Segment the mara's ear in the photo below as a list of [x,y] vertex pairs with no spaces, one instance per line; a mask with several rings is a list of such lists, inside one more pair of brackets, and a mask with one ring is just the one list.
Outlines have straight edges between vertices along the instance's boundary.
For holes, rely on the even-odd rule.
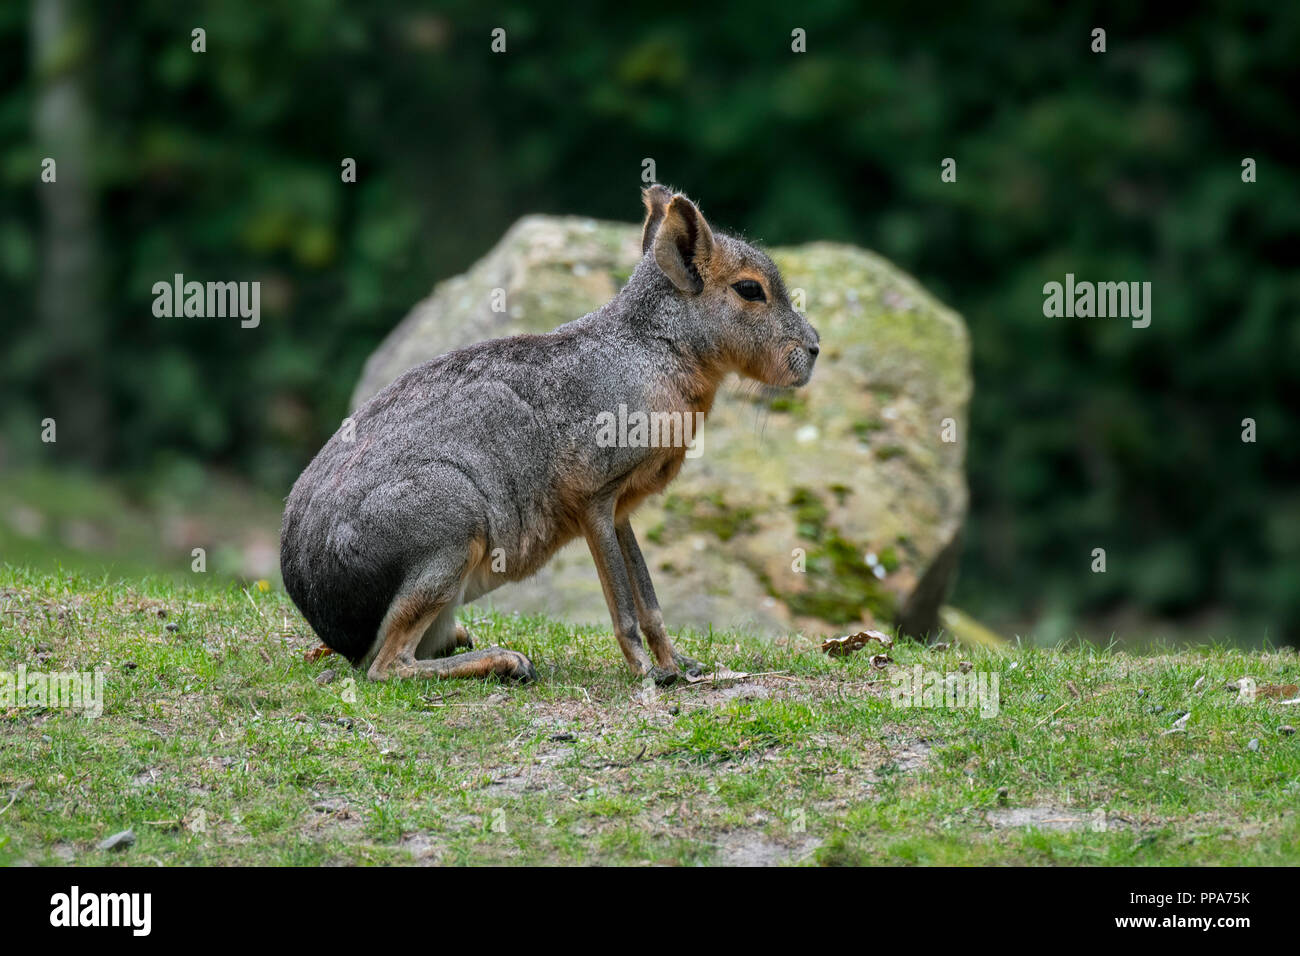
[[710,227],[694,204],[684,195],[676,194],[667,205],[653,241],[654,258],[661,269],[677,288],[688,293],[699,294],[703,288],[701,269],[713,252],[713,237]]
[[646,217],[644,222],[641,248],[643,254],[651,248],[656,234],[664,216],[665,211],[673,196],[672,191],[661,185],[655,184],[642,189],[642,197],[646,212]]

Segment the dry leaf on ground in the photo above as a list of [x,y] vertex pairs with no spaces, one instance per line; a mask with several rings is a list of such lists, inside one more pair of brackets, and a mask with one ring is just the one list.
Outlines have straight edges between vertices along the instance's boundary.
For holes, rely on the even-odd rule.
[[886,649],[892,648],[894,641],[892,637],[880,631],[874,630],[865,630],[854,634],[826,639],[820,646],[822,651],[831,656],[845,656],[861,649],[874,640]]

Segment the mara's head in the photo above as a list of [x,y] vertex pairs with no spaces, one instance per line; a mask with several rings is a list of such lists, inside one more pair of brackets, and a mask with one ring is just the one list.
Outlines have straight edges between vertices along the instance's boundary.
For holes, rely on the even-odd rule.
[[778,269],[766,254],[744,241],[713,231],[698,209],[685,195],[676,194],[659,184],[642,190],[646,213],[641,247],[674,288],[674,296],[682,302],[687,320],[717,348],[723,360],[741,374],[771,386],[798,387],[808,382],[819,350],[819,334],[792,306]]

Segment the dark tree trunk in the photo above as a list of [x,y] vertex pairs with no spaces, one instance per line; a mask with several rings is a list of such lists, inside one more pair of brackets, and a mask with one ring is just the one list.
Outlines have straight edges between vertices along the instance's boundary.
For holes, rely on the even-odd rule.
[[85,91],[85,73],[92,51],[89,21],[74,0],[33,0],[33,62],[37,84],[34,131],[41,158],[50,157],[56,161],[56,182],[37,181],[42,210],[41,271],[36,299],[40,338],[44,353],[44,396],[49,405],[46,414],[57,421],[56,453],[60,459],[95,467],[103,465],[109,449],[109,422],[104,365],[106,333],[100,269],[100,250],[95,221],[95,190],[93,185],[91,115]]

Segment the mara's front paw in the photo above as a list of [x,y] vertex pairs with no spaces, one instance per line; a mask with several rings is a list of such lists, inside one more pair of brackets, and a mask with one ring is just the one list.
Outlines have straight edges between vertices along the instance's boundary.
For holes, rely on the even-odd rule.
[[704,664],[674,650],[673,655],[674,661],[678,669],[689,676],[694,677],[699,677],[705,673],[705,666]]
[[651,678],[657,686],[665,687],[674,684],[679,680],[681,675],[677,669],[658,666],[653,666],[644,676]]

